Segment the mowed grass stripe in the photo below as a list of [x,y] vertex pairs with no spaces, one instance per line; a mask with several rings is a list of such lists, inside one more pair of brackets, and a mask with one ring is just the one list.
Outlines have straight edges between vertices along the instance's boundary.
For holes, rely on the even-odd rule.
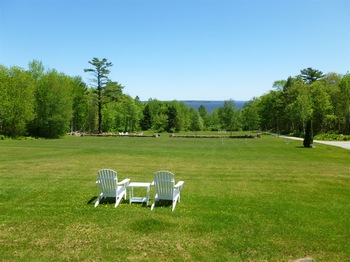
[[[160,138],[94,137],[69,137],[57,140],[46,140],[0,141],[0,177],[1,259],[15,261],[51,260],[122,261],[200,261],[289,261],[297,258],[309,256],[319,261],[346,261],[350,255],[350,219],[350,166],[349,161],[350,151],[325,145],[318,145],[313,149],[302,149],[302,141],[291,141],[264,135],[259,139],[228,139],[171,138],[162,134]],[[129,178],[133,181],[151,182],[155,171],[162,169],[173,171],[177,180],[185,180],[180,202],[173,213],[170,206],[158,206],[151,212],[149,207],[123,202],[115,209],[111,200],[106,201],[97,208],[93,207],[96,192],[95,181],[99,168],[111,168],[116,170],[120,179]]]

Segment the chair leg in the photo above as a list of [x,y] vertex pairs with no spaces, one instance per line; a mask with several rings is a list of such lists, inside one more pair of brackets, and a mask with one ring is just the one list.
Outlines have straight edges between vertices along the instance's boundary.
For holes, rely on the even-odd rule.
[[172,205],[172,210],[173,212],[176,206],[177,200],[177,199],[175,199],[171,202],[173,202]]
[[[117,207],[121,201],[124,196],[124,199],[126,199],[126,189],[124,189],[124,190],[121,194],[116,196],[115,208],[116,207]],[[117,193],[118,195],[118,190]]]
[[115,206],[116,208],[118,206],[122,198],[122,196],[118,196],[120,197],[116,197],[116,201]]
[[151,206],[151,211],[152,211],[154,207],[157,200],[155,198]]
[[100,200],[99,196],[97,200],[97,202],[96,200],[94,207],[96,208],[99,204]]
[[153,202],[153,204],[151,206],[151,211],[152,211],[155,205],[156,201],[158,201],[158,197],[156,195]]
[[180,202],[180,194],[178,194],[173,200],[172,206],[172,210],[173,212],[176,206],[177,202]]

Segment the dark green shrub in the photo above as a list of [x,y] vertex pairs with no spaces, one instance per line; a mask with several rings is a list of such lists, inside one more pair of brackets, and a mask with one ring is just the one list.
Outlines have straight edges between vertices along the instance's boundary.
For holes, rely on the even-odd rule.
[[311,120],[309,120],[306,125],[305,135],[303,143],[304,147],[311,148],[309,147],[313,147],[313,137],[312,124]]

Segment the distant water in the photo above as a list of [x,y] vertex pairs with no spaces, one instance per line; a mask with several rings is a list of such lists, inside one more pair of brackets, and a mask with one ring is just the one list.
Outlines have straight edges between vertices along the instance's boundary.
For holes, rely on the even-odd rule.
[[[223,106],[225,101],[219,101],[201,100],[177,100],[178,102],[182,102],[186,104],[186,105],[191,108],[198,109],[202,104],[210,114],[213,110],[217,108],[219,108]],[[234,101],[236,108],[241,109],[242,109],[244,105],[247,101]],[[142,101],[142,103],[147,103],[147,101]]]
[[[222,107],[223,106],[225,101],[213,101],[195,100],[185,100],[180,102],[183,102],[188,106],[192,108],[197,109],[202,105],[206,108],[209,113],[213,113],[211,112],[216,108]],[[247,101],[234,101],[236,108],[241,109],[242,109],[244,105]]]

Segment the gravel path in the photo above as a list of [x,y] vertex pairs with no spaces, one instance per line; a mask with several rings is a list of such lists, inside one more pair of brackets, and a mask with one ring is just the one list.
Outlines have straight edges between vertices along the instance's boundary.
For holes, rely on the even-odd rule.
[[[312,141],[315,143],[319,143],[328,145],[340,147],[345,149],[350,150],[350,141],[329,141],[317,140]],[[303,140],[303,138],[299,138],[286,136],[281,135],[277,137],[290,139],[295,140]]]
[[326,141],[314,140],[315,143],[318,143],[330,145],[339,147],[350,150],[350,141]]

